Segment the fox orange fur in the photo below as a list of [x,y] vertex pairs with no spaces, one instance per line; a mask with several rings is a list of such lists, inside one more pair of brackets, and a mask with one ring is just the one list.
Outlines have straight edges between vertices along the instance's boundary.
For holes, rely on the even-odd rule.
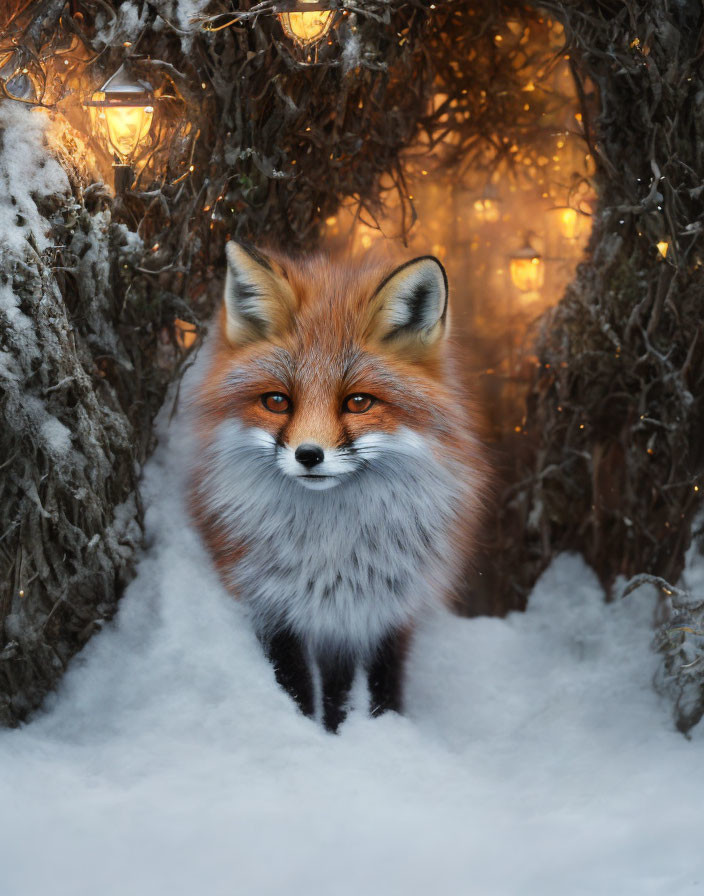
[[448,345],[448,285],[440,261],[428,255],[396,267],[368,256],[342,265],[319,255],[297,260],[228,243],[225,297],[209,370],[195,401],[199,450],[193,473],[191,509],[227,588],[247,605],[255,628],[280,681],[306,714],[314,714],[313,663],[319,666],[324,724],[332,731],[341,723],[356,667],[366,670],[373,714],[401,707],[404,652],[416,621],[428,607],[450,599],[474,543],[485,481],[484,463]]

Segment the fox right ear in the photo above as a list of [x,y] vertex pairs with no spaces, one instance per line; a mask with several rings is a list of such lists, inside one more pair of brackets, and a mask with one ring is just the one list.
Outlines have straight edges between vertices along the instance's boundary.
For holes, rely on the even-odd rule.
[[295,298],[283,271],[274,262],[255,250],[231,241],[226,244],[227,270],[224,299],[226,314],[226,337],[233,346],[268,338],[277,333],[285,331],[290,324],[295,304]]
[[446,329],[448,297],[448,284],[446,272],[439,260],[433,256],[422,256],[402,265],[386,278],[378,288],[372,300],[376,335],[384,341],[406,346],[414,350],[429,348],[441,339]]

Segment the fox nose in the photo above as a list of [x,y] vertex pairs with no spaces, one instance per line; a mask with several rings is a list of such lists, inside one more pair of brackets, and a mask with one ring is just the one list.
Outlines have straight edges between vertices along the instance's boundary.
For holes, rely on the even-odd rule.
[[324,461],[324,453],[322,448],[316,445],[310,444],[303,444],[298,446],[295,452],[295,459],[304,466],[309,469]]

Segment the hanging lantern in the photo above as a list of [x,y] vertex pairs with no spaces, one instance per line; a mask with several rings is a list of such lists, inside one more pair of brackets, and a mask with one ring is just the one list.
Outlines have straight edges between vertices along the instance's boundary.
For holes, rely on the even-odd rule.
[[669,241],[662,240],[657,243],[656,246],[662,258],[666,258],[668,253],[669,245]]
[[495,190],[490,185],[483,193],[473,204],[474,213],[479,221],[485,223],[495,223],[500,220],[501,213],[500,202]]
[[573,240],[578,238],[582,231],[583,220],[581,215],[576,209],[569,207],[562,207],[551,210],[553,217],[562,236],[568,240]]
[[328,33],[332,27],[335,13],[330,7],[330,3],[321,3],[316,0],[299,0],[293,4],[290,11],[277,13],[279,20],[287,37],[302,47],[309,47],[321,41]]
[[541,255],[527,243],[525,246],[515,252],[510,258],[510,274],[513,284],[522,292],[535,292],[541,288],[544,282],[544,263]]
[[[93,131],[106,145],[115,158],[116,189],[118,189],[118,180],[124,185],[127,175],[131,173],[131,164],[139,148],[143,146],[148,136],[154,113],[154,96],[151,85],[147,82],[135,79],[121,66],[111,78],[84,103],[89,109]],[[128,170],[120,172],[120,168]]]
[[37,96],[37,87],[28,68],[23,67],[19,50],[14,49],[0,55],[0,80],[3,84],[3,92],[8,98],[22,101],[33,102]]
[[473,205],[474,211],[479,221],[489,223],[494,223],[498,221],[500,217],[500,210],[498,201],[490,197],[484,197],[476,200]]

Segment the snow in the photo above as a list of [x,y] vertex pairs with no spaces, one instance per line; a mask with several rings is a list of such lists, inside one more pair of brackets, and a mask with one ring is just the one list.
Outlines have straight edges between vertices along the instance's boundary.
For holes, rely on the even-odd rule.
[[0,104],[0,232],[2,239],[0,246],[0,268],[5,266],[10,254],[24,256],[29,235],[33,238],[40,252],[49,246],[47,221],[37,207],[36,198],[60,195],[66,198],[69,193],[69,184],[65,173],[58,162],[47,154],[45,134],[49,125],[49,116],[43,109],[31,108],[19,103],[5,102]]
[[69,429],[56,418],[49,414],[40,427],[41,434],[50,453],[60,456],[67,453],[71,447],[71,435]]
[[277,685],[240,607],[224,592],[185,514],[182,494],[189,447],[183,410],[169,424],[166,403],[159,447],[144,474],[148,545],[115,620],[87,645],[44,710],[20,730],[0,732],[0,892],[5,896],[77,896],[265,894],[385,894],[541,894],[700,894],[704,886],[702,725],[688,741],[673,729],[670,706],[651,687],[657,659],[650,650],[655,595],[646,588],[608,606],[593,574],[577,556],[561,556],[538,582],[526,614],[468,620],[439,612],[420,629],[410,657],[406,715],[367,719],[361,682],[355,689],[356,708],[335,737],[299,714]]
[[211,0],[173,0],[174,8],[174,15],[180,28],[186,30],[196,30],[198,26],[193,24],[193,20],[199,16],[207,12],[207,8]]

